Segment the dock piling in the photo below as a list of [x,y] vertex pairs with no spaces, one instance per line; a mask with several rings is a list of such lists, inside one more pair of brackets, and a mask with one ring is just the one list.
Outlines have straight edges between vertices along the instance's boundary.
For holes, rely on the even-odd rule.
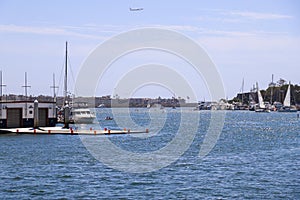
[[34,129],[38,128],[39,124],[39,120],[38,107],[38,100],[35,100],[34,103]]
[[64,108],[64,128],[69,128],[69,120],[70,112],[70,108],[68,104],[66,104]]

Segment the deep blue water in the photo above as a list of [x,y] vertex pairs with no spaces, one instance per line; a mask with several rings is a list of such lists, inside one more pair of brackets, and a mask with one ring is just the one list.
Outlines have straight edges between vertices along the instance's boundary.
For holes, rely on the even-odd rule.
[[[190,115],[200,115],[200,125],[193,141],[189,148],[177,161],[162,169],[146,173],[131,173],[111,168],[94,158],[83,144],[79,136],[47,135],[0,135],[0,199],[105,199],[109,198],[124,199],[278,199],[300,199],[300,122],[295,113],[281,113],[227,112],[224,127],[216,146],[206,157],[200,159],[198,155],[209,124],[210,112],[184,111]],[[150,117],[157,117],[157,127],[160,121],[165,121],[164,125],[157,134],[147,138],[134,137],[130,135],[98,136],[90,136],[99,146],[104,138],[108,138],[112,143],[125,150],[140,153],[156,151],[162,148],[172,140],[179,127],[181,114],[179,109],[169,110],[165,113],[155,113],[151,115],[146,109],[131,109],[130,118],[139,126],[150,126]],[[98,109],[97,114],[99,118],[101,127],[118,128],[116,122],[102,120],[108,115],[113,115],[109,109]],[[125,121],[128,117],[124,112],[117,110],[119,117]],[[149,131],[156,129],[155,124]]]

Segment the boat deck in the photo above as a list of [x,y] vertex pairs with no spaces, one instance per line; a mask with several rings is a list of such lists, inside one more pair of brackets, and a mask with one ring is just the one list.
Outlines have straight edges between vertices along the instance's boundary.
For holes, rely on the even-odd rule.
[[148,133],[148,129],[144,130],[129,130],[131,129],[125,130],[98,130],[92,130],[94,129],[86,130],[78,130],[70,128],[69,129],[65,128],[57,127],[42,127],[37,129],[31,128],[18,128],[0,129],[0,134],[13,134],[11,133],[20,134],[35,134],[42,135],[51,134],[70,135],[104,135],[123,134],[133,134],[144,133]]

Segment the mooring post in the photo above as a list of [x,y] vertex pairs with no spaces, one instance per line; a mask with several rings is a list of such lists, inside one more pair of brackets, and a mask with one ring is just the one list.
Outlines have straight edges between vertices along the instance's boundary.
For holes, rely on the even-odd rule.
[[34,103],[34,127],[35,129],[38,128],[39,124],[39,120],[38,105],[38,100],[35,100]]
[[64,128],[69,128],[69,120],[70,112],[70,108],[68,104],[66,104],[64,108]]

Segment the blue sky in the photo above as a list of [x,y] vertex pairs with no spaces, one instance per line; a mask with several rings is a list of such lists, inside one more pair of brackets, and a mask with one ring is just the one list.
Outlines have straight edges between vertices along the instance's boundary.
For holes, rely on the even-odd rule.
[[[79,70],[82,63],[92,50],[104,41],[122,32],[137,28],[150,27],[160,27],[177,31],[190,37],[205,49],[217,67],[223,80],[227,98],[232,98],[241,88],[243,77],[245,81],[244,91],[248,91],[254,83],[258,82],[261,88],[266,88],[271,79],[273,73],[276,80],[282,78],[295,84],[300,84],[299,72],[300,66],[300,3],[295,0],[270,0],[262,1],[254,0],[248,1],[238,0],[200,1],[196,0],[180,1],[137,0],[85,1],[30,1],[0,0],[0,67],[3,72],[3,79],[6,86],[4,93],[23,94],[24,72],[28,72],[28,81],[31,86],[28,94],[51,94],[52,74],[56,73],[56,81],[62,83],[61,73],[64,61],[64,44],[67,39],[69,43],[70,62],[74,79]],[[109,85],[110,76],[120,76],[117,68],[103,82],[104,86],[100,85],[96,95],[103,95],[110,94],[112,89]],[[136,95],[161,96],[167,95],[163,89],[149,87]],[[203,83],[199,83],[196,90],[198,100],[209,99],[209,95]],[[130,12],[128,7],[144,7],[143,12]],[[124,64],[130,64],[129,60],[124,59]],[[58,93],[62,95],[62,85]],[[189,72],[184,75],[189,79]],[[190,79],[195,78],[190,73]]]

